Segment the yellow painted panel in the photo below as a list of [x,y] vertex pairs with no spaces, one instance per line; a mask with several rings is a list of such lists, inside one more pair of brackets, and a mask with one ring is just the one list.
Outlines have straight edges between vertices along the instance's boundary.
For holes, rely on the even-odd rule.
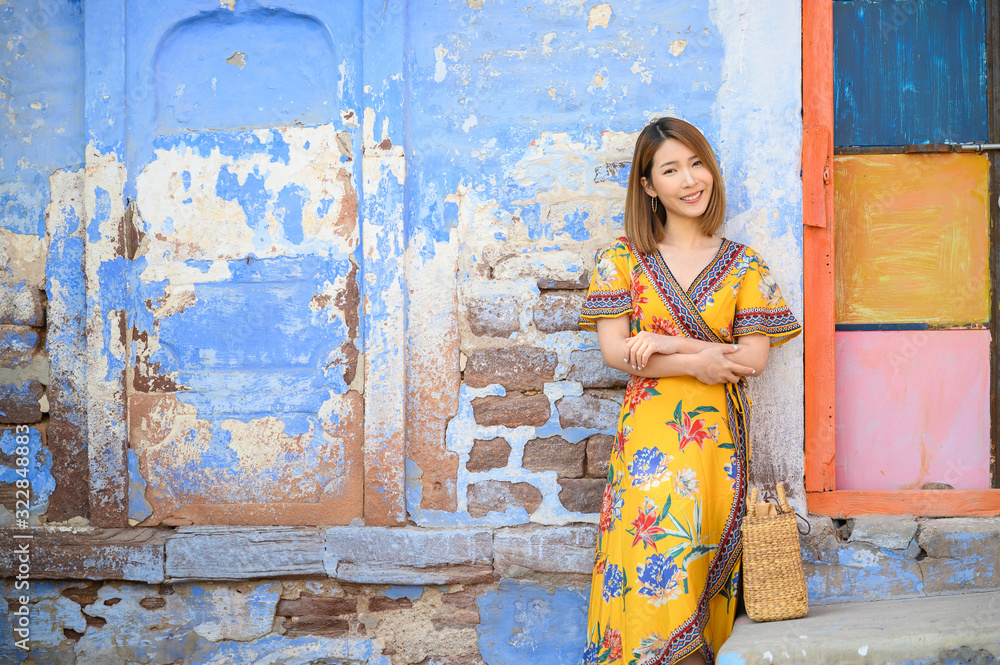
[[836,322],[850,324],[923,322],[941,324],[986,323],[989,315],[988,212],[988,159],[985,155],[965,154],[919,155],[895,154],[891,155],[844,155],[835,157],[835,238]]

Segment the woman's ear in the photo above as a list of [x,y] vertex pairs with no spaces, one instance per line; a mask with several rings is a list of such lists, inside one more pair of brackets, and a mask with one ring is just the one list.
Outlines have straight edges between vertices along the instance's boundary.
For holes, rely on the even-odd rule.
[[657,196],[655,189],[653,189],[650,182],[646,177],[641,177],[640,183],[647,194],[652,198],[656,198]]

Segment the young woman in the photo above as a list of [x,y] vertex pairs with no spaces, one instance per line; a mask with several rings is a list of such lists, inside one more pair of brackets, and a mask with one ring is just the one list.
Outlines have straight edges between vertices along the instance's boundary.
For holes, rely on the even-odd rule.
[[636,143],[627,191],[624,236],[599,254],[580,325],[596,332],[605,364],[631,373],[621,411],[599,523],[599,537],[590,600],[585,665],[665,665],[714,662],[715,653],[732,631],[738,584],[750,446],[748,436],[750,409],[745,377],[763,373],[771,346],[787,341],[801,331],[761,256],[745,245],[715,236],[725,217],[725,188],[714,152],[698,128],[677,118],[662,118],[645,126]]

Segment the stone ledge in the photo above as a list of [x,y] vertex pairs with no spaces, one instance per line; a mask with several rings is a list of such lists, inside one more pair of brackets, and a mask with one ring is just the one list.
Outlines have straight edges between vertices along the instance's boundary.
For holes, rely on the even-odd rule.
[[[156,528],[127,528],[103,529],[92,527],[49,527],[44,526],[26,530],[0,529],[0,577],[11,578],[17,576],[22,548],[27,547],[29,574],[31,579],[72,579],[137,581],[154,584],[164,582],[165,543],[172,530]],[[31,538],[14,537],[29,534]]]
[[418,527],[330,527],[325,533],[326,546],[324,562],[328,576],[345,582],[378,584],[427,584],[470,583],[491,581],[493,577],[493,535],[489,529],[434,529]]
[[493,542],[495,570],[503,577],[518,577],[525,571],[560,574],[565,573],[592,574],[597,537],[597,526],[571,525],[572,526],[548,527],[535,526],[501,529],[496,532]]
[[324,539],[318,529],[286,527],[189,526],[179,528],[166,539],[164,578],[169,581],[218,580],[237,580],[278,577],[326,577],[323,561]]

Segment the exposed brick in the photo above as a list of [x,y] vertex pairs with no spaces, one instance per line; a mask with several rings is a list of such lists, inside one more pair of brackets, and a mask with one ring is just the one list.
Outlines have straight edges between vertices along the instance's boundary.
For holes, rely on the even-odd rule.
[[606,430],[612,430],[616,429],[621,407],[621,402],[584,393],[582,396],[562,398],[555,403],[559,416],[560,426],[565,427],[581,427],[589,429]]
[[576,573],[589,574],[593,572],[594,552],[597,540],[597,525],[577,525],[558,527],[544,527],[536,525],[530,525],[498,530],[494,537],[495,568],[504,576],[515,575],[521,571],[531,571],[543,573]]
[[543,425],[549,419],[551,411],[549,400],[544,394],[526,396],[515,392],[502,396],[491,395],[474,399],[472,405],[475,420],[477,424],[485,426],[497,426],[516,427],[524,425],[537,427]]
[[577,331],[580,314],[585,297],[585,293],[578,291],[550,291],[542,293],[534,307],[533,318],[535,326],[538,330],[547,333],[553,333],[563,331]]
[[542,500],[542,494],[539,489],[528,483],[512,483],[507,481],[485,480],[468,487],[468,512],[472,517],[477,518],[483,517],[491,511],[498,511],[502,512],[509,507],[524,507],[529,516],[538,508]]
[[460,628],[479,625],[480,621],[480,615],[476,600],[478,594],[476,588],[469,588],[458,592],[442,595],[442,602],[440,607],[432,618],[432,623],[436,629],[448,627]]
[[326,597],[306,592],[302,592],[298,599],[282,599],[278,601],[275,612],[277,616],[291,617],[298,616],[325,616],[354,615],[357,611],[357,598],[351,597]]
[[478,336],[501,337],[506,338],[520,329],[519,314],[521,305],[519,300],[514,296],[508,295],[497,295],[490,297],[479,297],[467,299],[465,303],[466,319],[473,334]]
[[553,380],[557,361],[556,354],[532,347],[521,346],[477,350],[470,353],[464,376],[465,382],[472,387],[484,387],[491,384],[500,384],[509,389],[518,391],[541,390],[546,382]]
[[24,326],[0,326],[0,367],[12,369],[26,368],[32,364],[32,356],[37,350],[39,339],[38,330]]
[[306,616],[284,621],[285,637],[291,638],[305,636],[321,636],[334,638],[346,635],[350,630],[350,624],[346,619],[324,616]]
[[586,444],[586,452],[587,476],[604,479],[607,478],[609,470],[611,453],[615,438],[613,435],[597,434],[588,438]]
[[0,424],[28,424],[40,422],[42,418],[42,414],[39,402],[44,393],[44,386],[36,380],[27,380],[21,383],[0,384]]
[[596,513],[600,511],[603,494],[607,482],[603,479],[582,478],[580,479],[563,479],[559,481],[562,488],[559,494],[560,501],[567,510],[584,513]]
[[573,351],[571,355],[571,368],[567,376],[567,380],[578,381],[585,388],[624,388],[627,384],[629,377],[627,373],[608,366],[604,362],[600,349]]
[[586,448],[583,442],[572,444],[557,435],[543,439],[532,439],[525,444],[522,462],[523,468],[535,472],[555,470],[558,477],[579,478],[583,476],[584,462]]
[[45,325],[45,305],[44,292],[38,289],[24,286],[0,284],[0,324],[9,325],[19,325],[41,327]]
[[383,596],[376,596],[370,599],[368,606],[369,611],[375,612],[410,609],[412,606],[412,601],[405,597],[396,599]]
[[508,463],[511,447],[505,439],[499,437],[488,440],[475,440],[469,455],[469,459],[466,465],[466,469],[471,472],[480,472],[492,469],[505,467]]

